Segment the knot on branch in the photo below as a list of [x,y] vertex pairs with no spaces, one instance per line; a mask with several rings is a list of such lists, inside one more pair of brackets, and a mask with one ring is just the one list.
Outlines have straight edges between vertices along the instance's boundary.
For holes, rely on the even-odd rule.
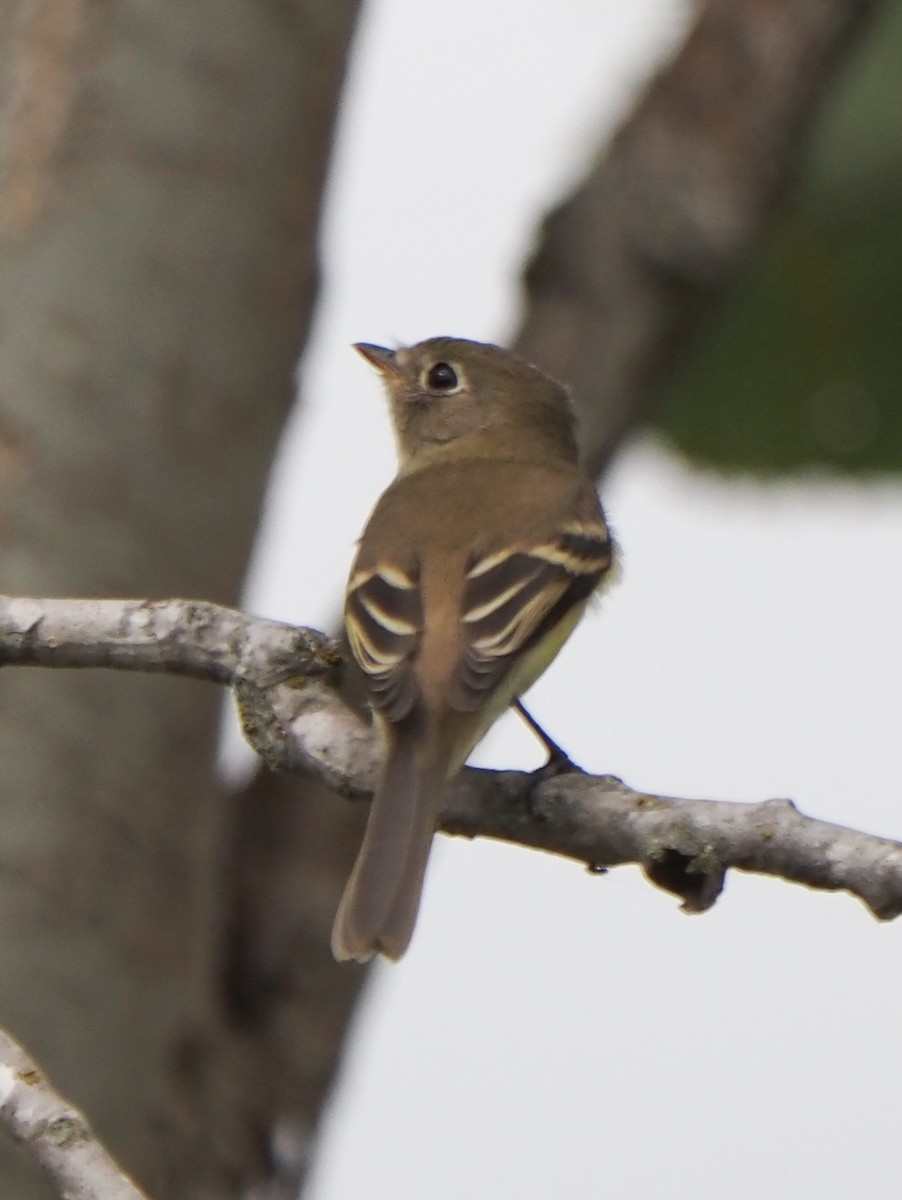
[[695,914],[704,912],[711,908],[723,890],[726,877],[726,867],[718,858],[712,847],[706,846],[691,852],[677,847],[664,847],[652,853],[641,865],[647,878],[658,887],[680,897],[683,911]]

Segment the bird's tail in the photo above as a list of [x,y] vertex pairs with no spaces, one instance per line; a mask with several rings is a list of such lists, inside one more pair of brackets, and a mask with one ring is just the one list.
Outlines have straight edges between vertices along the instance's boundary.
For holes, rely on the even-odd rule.
[[415,738],[402,736],[394,738],[373,800],[364,839],[338,909],[332,936],[332,948],[336,959],[366,961],[379,952],[394,960],[399,959],[408,947],[416,921],[430,849],[440,809],[447,772],[446,764],[416,745]]

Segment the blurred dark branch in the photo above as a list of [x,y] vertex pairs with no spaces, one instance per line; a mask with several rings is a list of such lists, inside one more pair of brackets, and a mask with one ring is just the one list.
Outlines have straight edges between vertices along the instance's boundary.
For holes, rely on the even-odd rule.
[[[877,918],[892,918],[902,913],[902,844],[805,817],[786,799],[753,804],[656,796],[632,789],[613,777],[544,770],[532,774],[467,769],[449,787],[440,827],[452,834],[495,838],[573,858],[596,871],[628,863],[640,865],[653,883],[681,897],[686,911],[703,912],[717,900],[729,867],[770,875],[824,890],[845,890],[859,897]],[[147,671],[168,670],[232,683],[248,738],[267,763],[278,770],[310,775],[346,796],[370,796],[378,772],[379,744],[371,729],[340,700],[330,678],[337,666],[335,648],[321,634],[248,617],[218,606],[184,601],[149,602],[12,599],[0,597],[0,662],[60,666],[95,665]],[[173,635],[180,611],[186,620],[182,636]],[[162,637],[151,654],[155,618]],[[193,627],[201,634],[195,653],[191,648]]]
[[679,53],[659,74],[579,187],[546,218],[535,255],[526,272],[525,316],[514,345],[520,352],[572,386],[581,411],[584,458],[598,474],[627,435],[650,418],[670,380],[764,233],[803,164],[806,141],[817,116],[821,96],[834,81],[837,67],[878,0],[709,0]]

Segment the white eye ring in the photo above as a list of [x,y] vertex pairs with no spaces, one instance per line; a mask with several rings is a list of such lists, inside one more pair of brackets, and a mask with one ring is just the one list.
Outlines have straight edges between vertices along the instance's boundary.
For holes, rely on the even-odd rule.
[[432,394],[443,395],[452,395],[462,390],[464,383],[460,370],[453,364],[444,360],[439,360],[425,368],[421,377],[421,383],[424,389]]

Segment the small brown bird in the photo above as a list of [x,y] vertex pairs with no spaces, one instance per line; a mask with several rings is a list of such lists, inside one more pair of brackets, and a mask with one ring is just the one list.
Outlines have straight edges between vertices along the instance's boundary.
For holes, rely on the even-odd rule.
[[387,390],[400,458],[397,477],[378,502],[363,533],[347,587],[345,618],[348,640],[385,743],[385,759],[361,849],[338,910],[332,941],[335,958],[365,961],[380,952],[392,960],[402,957],[412,936],[444,787],[494,722],[543,672],[574,628],[586,604],[612,566],[613,545],[593,484],[578,466],[574,413],[565,389],[515,354],[493,345],[441,336],[398,351],[362,343],[354,348],[380,372]]

